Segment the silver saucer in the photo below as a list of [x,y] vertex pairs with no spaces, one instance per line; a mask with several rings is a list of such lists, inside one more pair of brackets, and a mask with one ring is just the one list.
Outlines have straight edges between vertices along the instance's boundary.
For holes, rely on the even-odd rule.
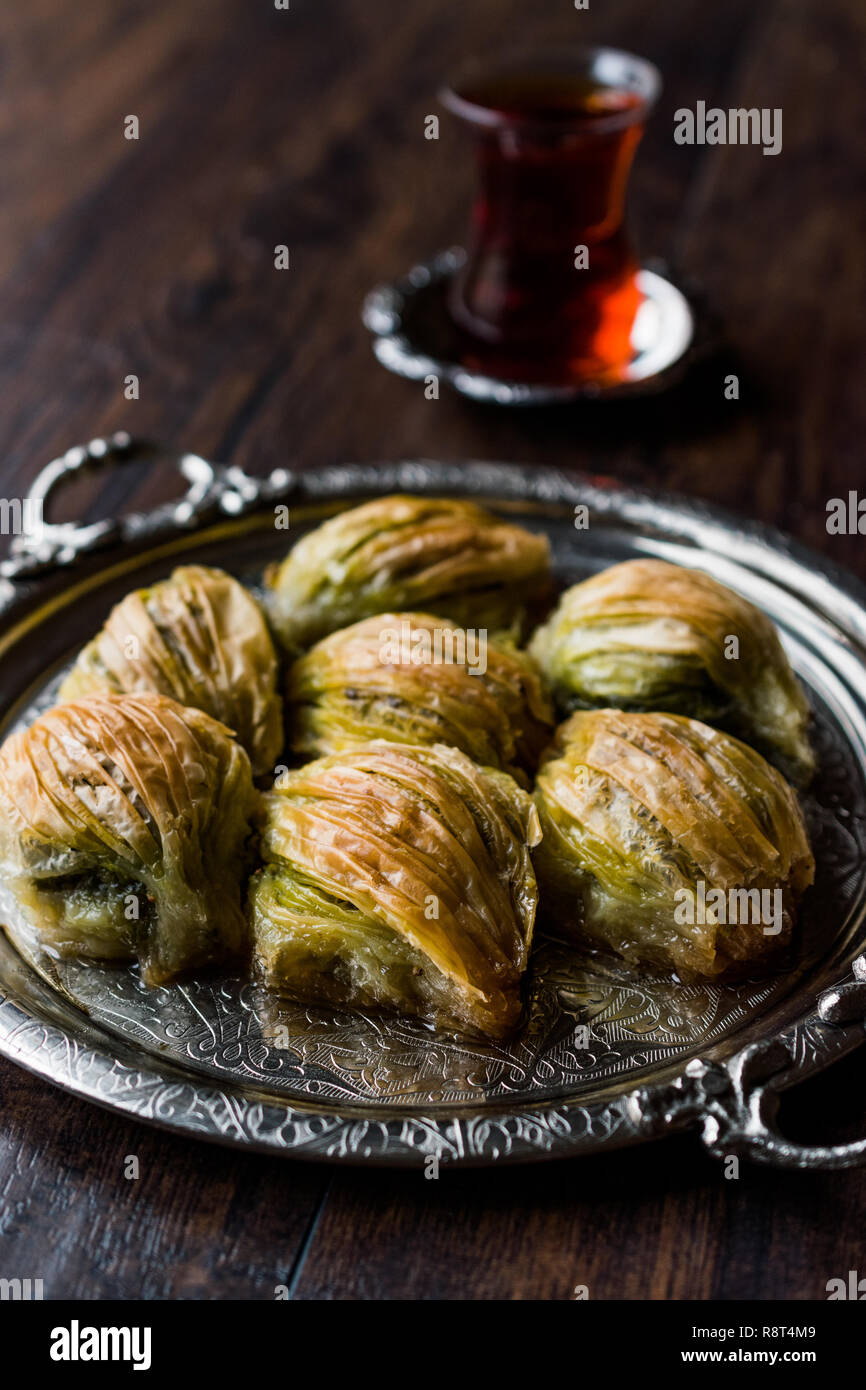
[[455,246],[412,268],[404,278],[378,286],[367,295],[362,308],[362,321],[373,336],[373,350],[380,363],[395,374],[411,380],[423,380],[433,374],[465,397],[506,406],[544,405],[649,394],[664,389],[678,380],[699,351],[707,350],[710,335],[684,292],[671,281],[660,263],[649,263],[638,272],[638,285],[646,298],[637,315],[632,337],[635,356],[614,375],[567,384],[506,380],[469,368],[459,360],[457,336],[444,304],[447,284],[465,262],[466,252]]

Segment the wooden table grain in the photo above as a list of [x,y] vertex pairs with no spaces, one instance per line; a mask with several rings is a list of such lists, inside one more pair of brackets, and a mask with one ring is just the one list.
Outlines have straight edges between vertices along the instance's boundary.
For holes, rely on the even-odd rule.
[[[863,73],[866,17],[860,0],[699,1],[593,0],[585,11],[564,0],[293,0],[285,11],[264,0],[90,0],[82,6],[32,0],[0,16],[0,491],[19,496],[46,459],[70,444],[121,427],[253,469],[420,456],[538,461],[682,491],[781,526],[866,578],[863,537],[827,534],[826,501],[861,488],[865,420]],[[394,1173],[314,1167],[221,1150],[134,1125],[69,1097],[4,1062],[0,1067],[0,1276],[41,1278],[50,1298],[271,1299],[282,1285],[297,1299],[569,1299],[580,1284],[596,1299],[824,1298],[827,1279],[865,1268],[866,1172],[784,1176],[744,1164],[733,1181],[687,1137],[603,1158],[488,1172]],[[461,138],[444,120],[438,142],[423,138],[438,82],[466,55],[506,47],[590,42],[622,44],[655,60],[666,90],[639,152],[631,208],[639,245],[696,281],[722,317],[727,347],[681,388],[649,402],[508,414],[444,394],[436,401],[375,365],[357,310],[369,286],[462,237],[473,173]],[[866,1058],[855,1055],[784,1101],[788,1132],[810,1140],[852,1138],[863,1130]],[[676,146],[673,112],[695,104],[783,108],[783,152],[772,158],[751,147]],[[88,516],[154,502],[174,485],[163,469],[134,469],[70,492],[65,514]],[[739,374],[740,400],[724,399],[725,372]],[[289,270],[274,268],[275,246],[289,247]],[[138,377],[138,400],[125,399],[127,377]],[[125,139],[129,115],[138,117],[138,140]],[[139,1158],[139,1179],[125,1177],[130,1155]]]

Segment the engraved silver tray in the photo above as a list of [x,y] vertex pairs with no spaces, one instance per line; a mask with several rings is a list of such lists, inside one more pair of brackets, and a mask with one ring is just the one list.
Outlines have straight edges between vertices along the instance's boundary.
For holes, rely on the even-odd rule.
[[[839,1058],[863,1041],[866,1010],[866,587],[778,533],[685,501],[637,492],[541,468],[481,463],[416,462],[334,467],[312,474],[278,471],[263,481],[186,454],[177,462],[190,487],[183,501],[117,521],[45,527],[40,544],[18,538],[0,572],[0,732],[4,734],[49,702],[60,674],[122,594],[167,573],[180,560],[220,564],[255,585],[264,565],[320,519],[363,498],[395,491],[472,496],[551,538],[557,573],[564,585],[631,555],[654,555],[706,569],[762,606],[776,623],[813,703],[821,773],[805,802],[818,868],[791,956],[777,973],[732,987],[678,984],[539,938],[528,984],[526,1025],[510,1044],[466,1045],[405,1020],[322,1011],[275,999],[244,975],[209,975],[148,991],[132,967],[53,962],[21,942],[7,913],[5,920],[22,949],[0,933],[0,1054],[68,1090],[128,1116],[210,1140],[306,1159],[420,1166],[430,1154],[455,1165],[552,1158],[630,1144],[693,1128],[712,1153],[798,1168],[850,1166],[866,1159],[866,1140],[838,1147],[804,1147],[788,1141],[775,1126],[779,1091]],[[75,449],[43,470],[33,494],[42,496],[80,467],[118,465],[141,450],[124,435]],[[273,507],[289,503],[290,531],[275,529]],[[589,507],[589,529],[575,529],[574,508]]]

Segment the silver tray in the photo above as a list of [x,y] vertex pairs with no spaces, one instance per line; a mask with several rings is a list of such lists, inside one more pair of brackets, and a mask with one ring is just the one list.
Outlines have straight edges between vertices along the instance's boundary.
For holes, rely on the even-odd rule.
[[[0,936],[0,1054],[78,1095],[140,1120],[222,1143],[314,1160],[421,1166],[431,1154],[454,1166],[549,1158],[614,1148],[693,1128],[711,1152],[799,1168],[848,1166],[866,1159],[866,1141],[835,1147],[804,1147],[788,1141],[775,1126],[779,1091],[841,1057],[863,1040],[866,1015],[866,588],[777,533],[684,501],[611,487],[541,468],[494,464],[414,462],[329,468],[314,474],[279,472],[262,481],[187,454],[177,461],[191,488],[186,498],[149,514],[86,526],[47,526],[40,546],[18,539],[0,574],[0,716],[3,735],[45,705],[76,651],[123,593],[167,573],[179,559],[221,564],[254,585],[265,562],[284,553],[288,533],[274,528],[274,502],[290,503],[292,541],[327,515],[362,498],[394,491],[472,496],[551,538],[557,574],[564,584],[632,555],[654,555],[706,569],[762,606],[775,621],[814,705],[821,772],[805,803],[818,865],[817,883],[806,898],[796,947],[780,971],[733,987],[676,984],[540,938],[530,975],[526,1026],[510,1044],[464,1045],[407,1021],[313,1009],[276,1000],[244,976],[220,974],[148,991],[133,967],[57,964],[25,945]],[[43,470],[35,493],[43,495],[81,466],[118,466],[138,450],[126,436],[72,451]],[[578,503],[589,507],[589,530],[573,526]]]

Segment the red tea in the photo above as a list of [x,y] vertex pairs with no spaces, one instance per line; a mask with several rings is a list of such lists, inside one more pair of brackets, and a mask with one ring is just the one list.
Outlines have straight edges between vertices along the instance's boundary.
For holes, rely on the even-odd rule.
[[463,336],[466,363],[497,375],[526,380],[572,380],[599,377],[629,361],[633,354],[631,333],[642,298],[635,282],[638,267],[623,225],[626,184],[648,106],[648,88],[604,81],[593,70],[603,58],[615,76],[623,59],[629,73],[655,70],[626,55],[603,51],[586,55],[588,72],[555,65],[502,70],[465,79],[443,95],[447,106],[476,126],[480,189],[473,210],[467,263],[450,288],[449,309]]

